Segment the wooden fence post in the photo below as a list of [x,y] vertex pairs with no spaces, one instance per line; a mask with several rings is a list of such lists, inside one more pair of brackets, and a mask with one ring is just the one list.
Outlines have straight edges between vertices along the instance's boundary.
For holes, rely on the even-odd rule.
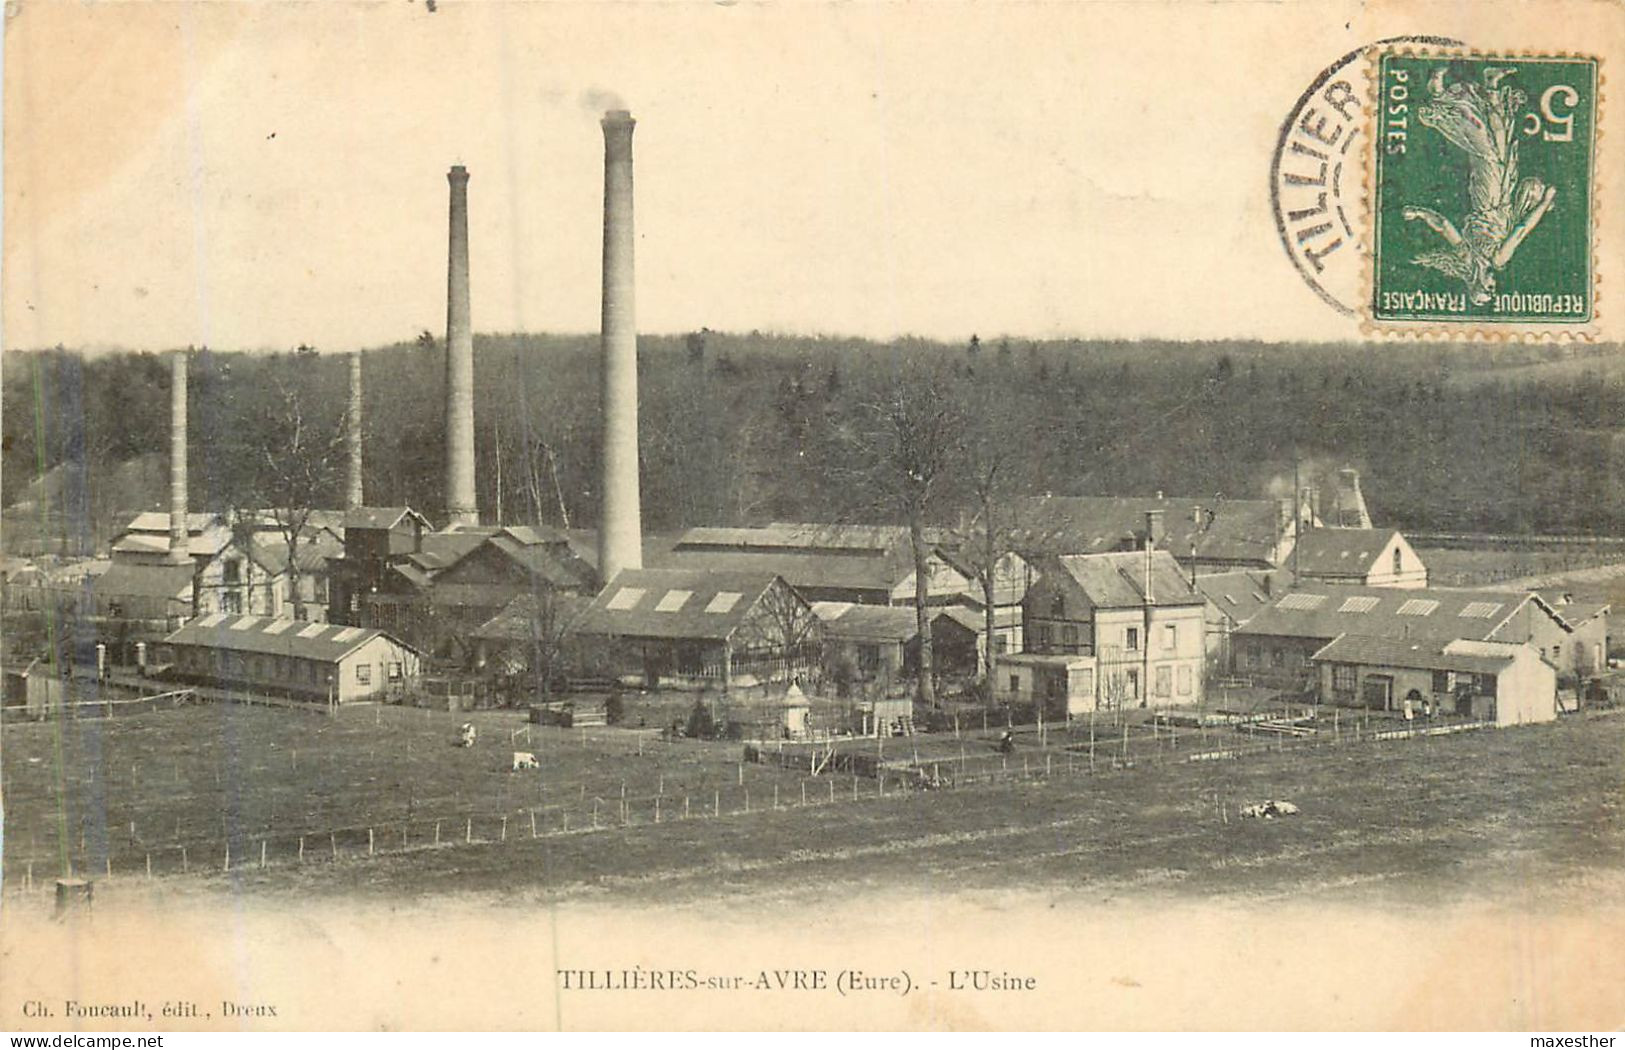
[[[533,839],[537,837],[537,832],[535,810],[531,809],[529,812],[530,820],[531,835]],[[567,828],[568,815],[566,811],[565,819]]]
[[472,843],[472,820],[470,815],[465,822],[465,843]]
[[298,841],[298,860],[302,863],[304,858],[305,846],[305,840],[303,835],[300,835]]
[[189,866],[187,848],[183,845],[181,849],[183,868],[183,874],[184,874],[189,872]]
[[369,836],[368,855],[370,857],[375,855],[375,842],[374,829],[370,826],[368,830]]
[[437,847],[441,842],[441,821],[435,820],[434,843]]
[[508,822],[508,818],[505,814],[501,819],[500,841],[506,841],[506,830]]
[[338,856],[336,842],[336,832],[330,832],[330,845],[332,857],[336,862]]
[[262,845],[260,861],[260,867],[263,868],[267,866],[267,840],[262,839]]
[[152,877],[152,872],[151,855],[149,851],[146,855],[146,876],[149,881]]

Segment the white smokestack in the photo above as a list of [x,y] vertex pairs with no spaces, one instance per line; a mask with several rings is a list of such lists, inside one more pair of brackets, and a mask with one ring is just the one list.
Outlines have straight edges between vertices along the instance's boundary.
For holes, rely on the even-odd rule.
[[446,401],[445,492],[447,526],[477,525],[479,518],[476,498],[473,405],[473,364],[468,244],[467,189],[469,174],[462,165],[455,165],[448,172],[450,191],[446,358]]
[[349,356],[349,398],[346,419],[347,468],[345,508],[354,509],[364,505],[362,422],[362,380],[361,357],[360,352],[352,352]]
[[608,110],[601,121],[605,140],[605,166],[601,328],[603,437],[602,502],[599,529],[599,570],[605,583],[624,568],[641,568],[641,519],[639,477],[637,345],[635,298],[632,139],[635,122],[626,110]]
[[177,351],[171,357],[171,444],[170,467],[170,534],[167,560],[174,564],[190,564],[188,523],[187,412],[188,351]]

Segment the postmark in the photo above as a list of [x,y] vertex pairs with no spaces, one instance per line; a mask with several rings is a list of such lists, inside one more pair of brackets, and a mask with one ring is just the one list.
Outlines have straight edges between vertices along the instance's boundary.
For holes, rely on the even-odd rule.
[[1584,333],[1596,316],[1596,140],[1600,109],[1598,61],[1591,57],[1469,53],[1396,46],[1376,50],[1371,75],[1376,95],[1369,139],[1369,320],[1377,329],[1469,333]]
[[1363,231],[1361,188],[1365,138],[1373,92],[1369,83],[1370,55],[1382,47],[1400,45],[1460,47],[1461,41],[1439,36],[1406,36],[1389,38],[1351,50],[1325,67],[1300,95],[1280,127],[1270,171],[1272,209],[1283,248],[1308,288],[1331,308],[1349,317],[1358,317],[1365,297],[1365,258],[1368,240]]

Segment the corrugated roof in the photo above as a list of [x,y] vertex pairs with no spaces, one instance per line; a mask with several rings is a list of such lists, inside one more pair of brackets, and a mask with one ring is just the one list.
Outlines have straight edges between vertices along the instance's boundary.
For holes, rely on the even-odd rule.
[[1017,499],[1012,509],[1013,520],[1019,523],[1023,546],[1037,553],[1082,554],[1112,551],[1129,535],[1140,536],[1145,528],[1146,511],[1162,510],[1164,535],[1158,546],[1183,559],[1194,550],[1198,558],[1271,564],[1289,522],[1282,523],[1280,506],[1273,500],[1240,500],[1142,497],[1046,496]]
[[[1385,637],[1446,640],[1461,638],[1486,638],[1535,595],[1530,593],[1498,592],[1441,588],[1406,589],[1305,583],[1261,610],[1236,632],[1245,635],[1331,639],[1345,633]],[[1351,597],[1368,600],[1350,603]]]
[[[1037,563],[1040,574],[1066,589],[1068,605],[1099,608],[1134,608],[1146,604],[1146,551],[1132,551],[1087,555],[1070,555],[1042,558]],[[1150,592],[1153,605],[1204,604],[1206,599],[1193,588],[1173,557],[1165,549],[1150,552]]]
[[190,564],[173,565],[161,564],[136,564],[115,562],[93,582],[91,591],[99,598],[138,597],[159,597],[191,601],[194,567]]
[[[747,617],[778,577],[766,572],[717,572],[687,569],[629,569],[623,571],[599,594],[577,625],[577,633],[628,637],[718,639],[728,638]],[[690,591],[681,608],[670,612],[655,611],[670,591]],[[734,595],[739,596],[731,601],[717,599]]]
[[164,639],[167,644],[192,645],[224,650],[336,662],[349,652],[386,633],[380,630],[333,624],[253,617],[237,617],[224,614],[214,614],[193,620]]
[[[168,534],[171,515],[166,511],[149,511],[136,514],[125,527],[125,532],[143,532]],[[220,515],[213,512],[189,512],[187,516],[188,533],[198,533],[213,525],[222,524]]]
[[[169,544],[168,532],[131,531],[126,533],[113,543],[111,550],[115,554],[155,555],[167,552]],[[213,523],[188,533],[188,554],[194,557],[213,557],[232,542],[232,531],[223,524]]]
[[1326,527],[1304,531],[1297,540],[1292,560],[1299,575],[1332,575],[1365,576],[1397,531],[1392,529],[1367,529]]
[[1518,646],[1510,643],[1473,642],[1469,651],[1462,651],[1459,642],[1442,642],[1435,640],[1410,640],[1349,634],[1339,636],[1315,653],[1311,659],[1318,661],[1385,667],[1484,673],[1497,673],[1513,663]]

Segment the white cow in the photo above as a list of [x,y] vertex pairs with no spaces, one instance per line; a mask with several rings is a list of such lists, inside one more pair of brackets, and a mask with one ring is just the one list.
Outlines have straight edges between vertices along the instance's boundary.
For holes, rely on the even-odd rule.
[[521,751],[515,751],[512,755],[512,763],[511,772],[517,772],[523,770],[539,769],[538,759],[534,753]]
[[459,735],[458,746],[466,748],[473,748],[476,738],[476,727],[471,723],[465,723],[460,726]]

